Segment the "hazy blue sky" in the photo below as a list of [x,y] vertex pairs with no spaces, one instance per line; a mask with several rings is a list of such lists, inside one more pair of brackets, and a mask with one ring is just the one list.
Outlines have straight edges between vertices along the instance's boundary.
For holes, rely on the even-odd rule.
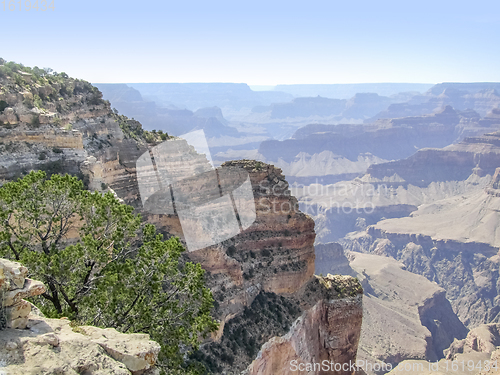
[[500,81],[500,50],[498,46],[500,34],[500,1],[405,1],[313,1],[206,1],[140,1],[54,0],[55,11],[4,11],[0,2],[0,57],[32,66],[47,67],[93,82],[242,82],[257,85],[304,83],[420,82],[433,83],[448,81]]

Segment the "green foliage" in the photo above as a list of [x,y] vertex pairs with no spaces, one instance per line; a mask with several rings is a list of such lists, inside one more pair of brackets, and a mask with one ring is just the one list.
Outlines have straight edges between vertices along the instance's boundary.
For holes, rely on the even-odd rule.
[[103,327],[112,327],[122,332],[145,332],[162,345],[159,366],[169,374],[181,373],[185,352],[198,348],[199,338],[216,329],[217,325],[210,315],[214,297],[204,283],[204,272],[200,265],[184,261],[182,255],[184,249],[178,239],[174,238],[165,241],[152,224],[142,224],[140,215],[134,215],[132,207],[120,203],[111,192],[104,194],[84,190],[82,181],[73,176],[53,174],[48,180],[44,171],[30,173],[22,179],[4,184],[0,189],[0,256],[18,261],[27,266],[31,273],[30,277],[43,281],[48,291],[33,300],[48,317],[66,316],[80,324],[91,324]]
[[228,374],[227,367],[231,366],[234,371],[234,364],[240,371],[247,367],[257,354],[261,346],[272,337],[284,335],[295,320],[301,313],[300,304],[292,298],[288,298],[271,293],[260,292],[256,297],[249,308],[245,307],[243,313],[227,322],[224,326],[224,333],[219,343],[213,342],[203,346],[200,350],[193,352],[190,356],[193,365],[197,363],[202,363],[210,373],[224,373],[224,366]]
[[37,128],[35,127],[39,127],[41,123],[40,124],[40,120],[39,115],[33,115],[31,119],[30,124],[31,126]]
[[236,247],[233,245],[232,245],[227,248],[226,253],[228,256],[233,257],[235,255],[236,251]]
[[29,96],[26,96],[23,101],[24,106],[31,109],[32,107],[33,109],[34,103],[33,98]]
[[15,83],[20,86],[24,86],[26,83],[23,78],[19,74],[15,73],[14,72],[13,76]]
[[33,103],[35,106],[36,107],[40,109],[43,109],[43,104],[42,100],[39,95],[35,94],[33,98]]
[[147,131],[143,131],[143,135],[146,142],[149,143],[154,143],[156,138],[155,136],[156,135],[152,133]]
[[271,252],[267,249],[263,249],[261,252],[262,256],[267,257],[271,256]]
[[7,108],[8,107],[8,103],[6,101],[2,100],[0,100],[0,113],[4,111],[6,107]]
[[144,130],[139,122],[132,119],[132,120],[123,115],[119,115],[117,110],[114,107],[113,112],[113,117],[118,123],[126,138],[131,138],[140,141],[144,141],[147,143],[155,143],[169,139],[168,134],[161,131],[154,130],[150,131]]

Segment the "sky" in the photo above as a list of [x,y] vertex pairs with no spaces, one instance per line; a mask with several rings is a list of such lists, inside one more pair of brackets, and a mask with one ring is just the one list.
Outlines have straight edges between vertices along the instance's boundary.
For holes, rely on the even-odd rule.
[[138,1],[54,0],[53,9],[39,10],[53,2],[38,1],[39,11],[25,9],[29,1],[15,1],[15,10],[10,12],[7,0],[0,4],[0,57],[30,66],[48,67],[94,83],[145,82],[234,82],[254,85],[405,82],[422,83],[500,81],[500,51],[498,44],[500,33],[500,1],[469,1],[409,0],[389,1],[332,0],[326,1],[219,0]]

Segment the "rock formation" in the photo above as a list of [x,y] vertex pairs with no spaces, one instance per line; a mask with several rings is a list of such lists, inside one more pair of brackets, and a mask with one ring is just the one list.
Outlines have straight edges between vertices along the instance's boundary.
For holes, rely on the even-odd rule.
[[500,132],[494,132],[475,137],[470,137],[457,144],[448,146],[441,149],[426,149],[420,150],[407,159],[373,165],[366,171],[368,175],[379,180],[396,175],[400,177],[400,184],[410,184],[423,187],[434,181],[456,181],[465,180],[472,173],[482,176],[488,174],[493,175],[500,162]]
[[160,374],[155,365],[160,349],[159,344],[150,340],[147,334],[124,334],[110,328],[104,329],[88,326],[76,326],[66,319],[48,319],[42,316],[38,309],[23,299],[42,294],[45,290],[44,285],[40,282],[25,278],[29,270],[18,263],[0,259],[0,293],[5,310],[0,312],[6,315],[7,328],[0,330],[0,373],[8,375],[27,374],[92,374],[135,375]]
[[500,97],[498,93],[500,86],[496,83],[486,83],[443,83],[435,85],[422,95],[415,95],[406,102],[393,104],[366,122],[371,122],[377,119],[390,118],[397,118],[411,116],[417,116],[434,113],[448,104],[459,111],[473,110],[477,112],[482,116],[486,115],[494,108],[499,106],[500,102]]
[[470,331],[465,339],[459,340],[455,340],[446,352],[447,356],[438,362],[431,363],[422,361],[409,360],[401,362],[398,367],[388,374],[397,374],[406,373],[410,375],[445,375],[450,373],[464,375],[495,375],[500,373],[500,345],[499,324],[484,324],[475,328]]
[[484,190],[478,190],[436,201],[430,204],[420,206],[410,217],[384,220],[368,228],[364,232],[348,235],[342,242],[351,250],[374,253],[395,258],[403,262],[409,271],[423,275],[430,280],[435,281],[445,289],[455,311],[467,327],[472,328],[480,324],[498,322],[500,318],[498,302],[500,287],[498,275],[499,264],[498,249],[500,243],[495,229],[500,219],[498,215],[498,199],[497,173],[494,181]]
[[[459,112],[448,106],[431,115],[380,120],[372,124],[358,125],[328,125],[312,124],[297,130],[292,138],[283,141],[271,140],[262,142],[258,151],[267,161],[275,164],[285,170],[290,183],[295,182],[306,185],[314,183],[326,184],[351,179],[363,174],[370,163],[375,164],[369,168],[367,173],[376,178],[390,177],[396,174],[404,179],[408,183],[419,186],[435,177],[440,181],[449,176],[457,170],[447,170],[438,165],[435,171],[418,169],[424,162],[422,158],[438,158],[442,155],[450,155],[454,149],[444,149],[442,154],[434,150],[421,151],[414,155],[416,150],[432,147],[445,147],[466,137],[474,137],[500,129],[500,120],[492,115],[487,121],[474,112]],[[479,162],[473,158],[463,157],[464,161],[470,159],[474,164],[471,169]],[[487,166],[489,158],[485,156],[485,160],[481,162]]]
[[[315,218],[317,237],[316,241],[324,243],[337,240],[352,231],[362,230],[382,219],[407,217],[420,206],[453,197],[467,196],[474,193],[481,201],[485,187],[493,195],[488,185],[500,162],[499,132],[495,132],[479,136],[465,138],[462,142],[439,149],[423,149],[406,159],[371,165],[365,175],[350,181],[346,181],[329,184],[319,180],[309,185],[292,185],[292,191],[299,201],[301,210]],[[491,232],[484,235],[491,236],[495,232]],[[425,209],[431,210],[432,206]]]
[[[220,244],[189,253],[191,259],[200,263],[208,272],[209,285],[219,302],[219,317],[223,321],[242,311],[245,306],[249,306],[260,291],[270,292],[279,294],[296,292],[314,275],[314,223],[311,218],[299,211],[296,199],[291,195],[285,178],[280,169],[255,161],[244,160],[226,163],[222,167],[241,167],[249,173],[255,201],[256,215],[255,221],[250,227],[234,237]],[[150,215],[148,219],[175,236],[183,236],[178,219],[175,215]]]
[[42,282],[26,279],[28,269],[20,264],[15,262],[0,258],[0,309],[0,328],[16,328],[21,329],[26,328],[28,317],[31,311],[31,304],[23,299],[41,294],[45,292],[45,288]]
[[[322,289],[323,298],[312,307],[306,310],[294,323],[287,334],[281,337],[274,337],[263,345],[256,358],[244,373],[248,375],[271,375],[278,374],[282,375],[299,374],[352,374],[351,368],[346,367],[342,370],[330,369],[326,371],[322,367],[311,370],[306,368],[306,364],[330,363],[351,364],[355,363],[360,335],[360,327],[363,314],[361,289],[356,280],[349,276],[334,276],[329,274],[325,277],[317,277],[309,283]],[[310,290],[312,285],[306,285],[304,290]]]
[[363,286],[363,321],[357,359],[361,367],[369,374],[377,373],[372,369],[375,364],[385,366],[389,364],[394,367],[399,363],[407,359],[423,359],[435,361],[445,356],[444,352],[455,339],[462,339],[467,335],[467,330],[454,313],[449,302],[446,298],[444,289],[423,277],[407,271],[403,264],[393,259],[378,255],[355,253],[344,254],[343,247],[336,243],[316,245],[317,252],[316,273],[329,272],[356,276]]

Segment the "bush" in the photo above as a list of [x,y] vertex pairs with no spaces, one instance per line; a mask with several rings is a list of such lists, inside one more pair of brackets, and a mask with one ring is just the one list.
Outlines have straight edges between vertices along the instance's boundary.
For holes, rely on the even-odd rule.
[[40,120],[39,115],[33,115],[31,120],[30,125],[33,127],[39,127],[41,123],[40,124]]
[[236,251],[236,247],[233,245],[232,245],[227,248],[226,253],[228,256],[233,257],[235,255]]
[[40,109],[43,109],[43,102],[39,95],[37,95],[35,94],[33,98],[33,103],[35,106],[36,107]]
[[[47,290],[44,294],[32,299],[47,317],[68,317],[75,321],[74,328],[80,324],[112,327],[122,332],[136,332],[147,333],[161,345],[159,364],[168,374],[179,373],[189,351],[198,348],[200,340],[218,328],[210,313],[213,303],[212,293],[205,287],[204,272],[200,264],[185,262],[182,257],[183,247],[177,238],[164,240],[153,225],[142,223],[141,216],[133,214],[133,208],[119,202],[111,192],[104,194],[83,190],[83,184],[77,177],[54,175],[49,179],[43,171],[29,173],[21,180],[5,183],[0,189],[0,256],[20,262],[29,268],[32,277],[45,283]],[[78,236],[65,237],[69,230],[75,230]],[[40,239],[39,233],[44,233],[45,237]]]

